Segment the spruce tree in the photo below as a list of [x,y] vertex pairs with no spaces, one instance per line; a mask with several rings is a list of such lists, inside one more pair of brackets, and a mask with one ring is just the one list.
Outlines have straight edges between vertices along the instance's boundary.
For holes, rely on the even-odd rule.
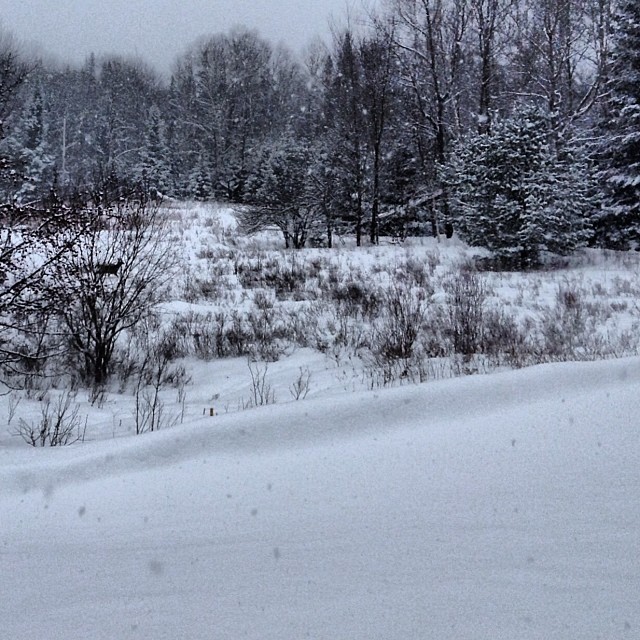
[[609,100],[606,104],[600,153],[601,169],[600,175],[604,186],[605,202],[597,223],[598,239],[603,245],[617,248],[640,247],[640,2],[636,0],[621,0],[613,17],[612,53],[608,87]]
[[33,202],[46,193],[51,184],[53,177],[53,161],[46,138],[46,129],[44,101],[40,89],[36,88],[24,108],[19,121],[12,134],[2,141],[2,154],[8,158],[15,176],[13,190],[9,195],[5,192],[4,196],[21,203]]
[[211,181],[211,174],[209,164],[204,154],[199,155],[198,163],[192,173],[191,180],[189,187],[189,191],[197,201],[206,201],[211,199],[213,192]]
[[567,149],[559,156],[552,142],[547,115],[529,106],[503,122],[496,122],[490,133],[474,135],[461,144],[451,163],[450,182],[456,200],[458,224],[462,237],[472,245],[490,249],[503,266],[526,269],[539,267],[545,253],[568,254],[587,240],[592,206],[589,198],[590,182],[588,169]]
[[141,153],[141,163],[139,171],[139,177],[145,189],[158,195],[165,195],[172,192],[170,169],[168,162],[169,152],[165,135],[165,124],[159,109],[156,105],[152,105],[149,111],[145,136],[145,146]]

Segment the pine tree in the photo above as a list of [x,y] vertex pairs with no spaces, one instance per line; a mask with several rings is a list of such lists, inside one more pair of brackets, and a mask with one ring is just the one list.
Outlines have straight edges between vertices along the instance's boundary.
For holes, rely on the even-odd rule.
[[462,144],[451,165],[450,181],[458,206],[457,216],[461,234],[470,244],[491,250],[504,266],[529,269],[539,266],[545,252],[566,255],[583,243],[589,238],[589,223],[592,207],[589,197],[591,187],[588,169],[566,149],[561,156],[556,153],[549,130],[549,117],[535,108],[525,108],[504,122],[496,122],[490,133],[474,135]]
[[631,246],[640,247],[640,2],[636,0],[621,0],[613,17],[612,58],[608,86],[610,98],[605,108],[605,121],[603,125],[603,139],[600,152],[601,170],[600,175],[605,189],[605,205],[597,223],[598,239],[604,245],[619,248]]
[[211,199],[213,192],[211,181],[211,173],[208,160],[203,153],[199,157],[198,163],[192,173],[192,178],[189,187],[189,191],[197,201],[206,201]]
[[32,201],[45,194],[50,186],[53,178],[53,159],[50,153],[46,138],[46,130],[44,101],[40,89],[36,88],[24,108],[20,120],[12,134],[3,141],[3,154],[8,158],[15,176],[14,189],[10,196],[15,201],[24,203]]
[[172,191],[170,169],[168,162],[169,152],[165,135],[165,124],[159,109],[155,104],[149,109],[145,138],[145,146],[141,153],[140,177],[145,190],[161,194],[167,194]]

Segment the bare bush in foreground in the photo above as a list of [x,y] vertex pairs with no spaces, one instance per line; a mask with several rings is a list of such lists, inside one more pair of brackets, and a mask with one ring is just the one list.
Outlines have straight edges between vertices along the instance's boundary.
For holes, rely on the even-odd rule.
[[79,415],[79,406],[75,402],[75,393],[67,391],[57,397],[54,402],[48,395],[42,404],[40,419],[29,422],[20,418],[19,425],[13,434],[20,437],[28,444],[34,447],[52,447],[69,445],[79,441],[84,441],[87,425],[87,417],[83,422]]

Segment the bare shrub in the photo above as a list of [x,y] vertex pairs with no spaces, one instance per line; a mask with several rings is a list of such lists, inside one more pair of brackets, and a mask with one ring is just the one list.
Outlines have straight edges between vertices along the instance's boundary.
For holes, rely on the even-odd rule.
[[134,416],[136,434],[156,431],[176,425],[184,411],[184,406],[181,407],[181,413],[172,415],[168,414],[166,406],[160,395],[161,389],[166,386],[171,385],[178,388],[184,399],[184,388],[190,379],[184,367],[171,365],[170,354],[160,345],[150,348],[141,364],[134,394],[135,400],[135,411]]
[[244,289],[267,289],[272,290],[278,299],[304,299],[310,295],[305,289],[309,275],[305,269],[305,264],[296,257],[290,258],[281,253],[269,255],[264,252],[257,252],[254,256],[237,258],[234,264],[234,273]]
[[396,285],[385,291],[382,316],[375,329],[374,350],[383,360],[408,360],[412,355],[413,349],[425,318],[426,306],[422,293],[407,287]]
[[186,357],[193,354],[193,336],[192,323],[196,315],[192,311],[188,315],[175,317],[165,331],[165,339],[167,343],[171,345],[173,356],[176,359]]
[[294,259],[288,264],[283,264],[279,263],[279,268],[269,271],[264,274],[264,282],[265,286],[274,290],[277,298],[281,300],[292,299],[306,299],[305,288],[307,279],[307,275],[302,267]]
[[606,348],[601,352],[600,358],[609,357],[618,358],[630,356],[637,356],[640,352],[640,327],[635,322],[633,328],[627,331],[623,331],[614,336],[612,335],[607,335],[604,341]]
[[176,425],[180,419],[180,415],[167,415],[165,403],[159,398],[159,389],[155,387],[151,387],[137,391],[135,397],[135,429],[137,435],[158,430]]
[[378,289],[367,284],[363,281],[353,280],[349,280],[346,282],[342,283],[332,290],[331,295],[333,302],[337,304],[341,312],[351,317],[369,320],[376,317],[382,303],[382,295]]
[[487,296],[487,288],[478,273],[468,268],[463,268],[445,280],[443,285],[447,295],[448,326],[447,331],[452,342],[454,352],[466,356],[471,356],[481,350],[483,341],[484,315],[484,309]]
[[[57,333],[56,328],[50,326],[50,320],[57,316],[58,308],[47,290],[55,275],[58,264],[75,251],[86,224],[86,218],[80,210],[57,201],[42,202],[32,193],[24,204],[4,191],[0,211],[0,376],[14,388],[23,387],[26,378],[29,384],[38,385],[34,380],[39,374],[48,375],[45,371],[48,352],[57,350],[57,339],[52,345],[44,343]],[[2,83],[17,70],[10,59],[7,68],[3,68],[0,60],[0,109],[6,117],[7,98],[12,96],[26,76],[14,77],[17,83],[10,87]],[[11,165],[4,156],[0,160],[0,170],[4,179],[13,174],[16,190],[26,177],[10,169]],[[0,58],[7,60],[0,50]]]
[[19,436],[28,444],[34,447],[50,447],[70,445],[79,441],[84,441],[87,425],[87,417],[83,422],[79,415],[79,406],[75,404],[76,393],[67,391],[57,396],[53,401],[49,395],[42,401],[40,418],[36,421],[27,422],[24,418],[19,420],[19,424],[13,435]]
[[404,261],[400,262],[393,273],[393,277],[395,281],[400,281],[404,284],[411,287],[418,287],[427,290],[431,289],[431,279],[434,273],[436,267],[439,263],[439,258],[438,254],[429,254],[418,257],[410,253],[408,253]]
[[342,306],[328,306],[323,315],[323,322],[319,324],[318,330],[314,339],[316,349],[333,357],[337,362],[345,351],[351,355],[356,355],[360,350],[370,346],[371,338],[370,327],[361,320],[346,313]]
[[186,302],[196,302],[204,300],[216,300],[220,298],[224,287],[219,279],[210,277],[201,277],[190,274],[185,278],[183,290],[183,296]]
[[107,397],[107,389],[103,386],[94,386],[90,388],[88,396],[88,400],[91,405],[101,409],[105,404]]
[[267,405],[275,403],[275,392],[272,388],[270,382],[267,380],[268,366],[267,362],[262,363],[248,359],[247,363],[250,374],[250,382],[251,386],[250,391],[251,395],[249,400],[242,405],[244,409]]
[[209,313],[204,316],[199,315],[193,316],[191,326],[191,336],[193,340],[194,350],[194,354],[199,358],[203,360],[210,360],[216,358],[224,357],[228,351],[225,338],[225,331],[227,326],[228,318],[227,314],[224,310]]
[[341,276],[339,266],[335,263],[328,263],[323,271],[319,272],[317,278],[317,286],[323,297],[331,298],[334,290],[338,287],[341,281]]
[[18,407],[23,397],[17,392],[13,391],[9,393],[8,402],[8,406],[7,425],[10,426],[15,416]]
[[247,314],[246,318],[248,327],[252,337],[253,354],[260,359],[275,362],[286,352],[286,342],[285,338],[287,333],[286,325],[275,311],[273,302],[265,296],[260,296],[252,309]]
[[174,359],[191,355],[203,360],[208,361],[219,358],[243,356],[252,353],[254,338],[252,330],[245,315],[236,310],[230,311],[223,309],[204,314],[191,312],[175,319],[169,327],[165,335],[165,341],[170,349]]
[[306,398],[310,390],[310,384],[311,374],[308,367],[300,367],[298,376],[294,382],[289,386],[289,390],[293,398],[297,401]]
[[453,354],[452,342],[450,338],[448,313],[445,305],[435,302],[427,307],[425,311],[425,317],[423,323],[423,328],[418,337],[418,343],[416,346],[424,358],[446,358]]
[[534,357],[534,350],[528,338],[528,332],[521,327],[513,316],[508,314],[503,310],[489,309],[484,314],[482,336],[482,352],[488,355],[496,367],[505,364],[512,367],[519,368],[531,364]]
[[368,388],[373,389],[394,386],[400,382],[405,381],[417,382],[412,374],[413,370],[408,360],[397,360],[380,358],[378,354],[374,354],[374,357],[365,364],[364,375],[366,379]]
[[[150,353],[161,350],[168,361],[174,360],[184,355],[184,347],[176,338],[176,325],[172,324],[166,332],[163,328],[160,317],[157,313],[150,313],[134,326],[130,328],[120,341],[113,357],[113,378],[119,382],[119,392],[124,393],[132,380],[140,377],[148,366],[150,359]],[[137,386],[137,382],[133,383]]]
[[422,381],[425,373],[421,363],[423,358],[423,353],[416,353],[416,347],[428,311],[423,290],[395,284],[385,292],[381,316],[375,324],[370,349],[370,361],[367,367],[367,375],[370,381],[370,386],[388,386],[402,380]]
[[285,318],[286,328],[286,332],[292,343],[299,347],[305,347],[314,348],[320,351],[324,351],[327,347],[326,336],[321,336],[319,328],[319,317],[321,313],[321,304],[314,302],[291,311]]
[[228,356],[238,356],[247,355],[252,352],[253,339],[253,335],[250,328],[239,312],[235,310],[230,313],[229,324],[224,330],[224,343],[228,351]]
[[586,346],[587,315],[582,294],[577,288],[566,285],[559,287],[556,293],[555,305],[544,310],[540,323],[540,328],[543,341],[542,348],[545,355],[553,359],[570,358],[576,357],[580,348]]
[[31,394],[45,392],[52,386],[52,381],[64,375],[65,368],[62,356],[64,352],[64,339],[61,335],[56,316],[57,312],[53,306],[33,312],[28,310],[24,312],[16,304],[10,324],[6,324],[3,318],[0,339],[0,372],[3,384],[10,388],[27,390]]
[[234,263],[234,274],[242,288],[247,289],[251,289],[261,286],[261,274],[263,270],[263,257],[261,253],[258,253],[253,260],[249,260],[246,256],[238,256]]

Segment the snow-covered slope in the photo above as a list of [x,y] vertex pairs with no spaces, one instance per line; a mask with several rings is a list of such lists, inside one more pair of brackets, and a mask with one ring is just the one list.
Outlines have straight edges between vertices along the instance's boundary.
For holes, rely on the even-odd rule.
[[375,639],[608,639],[640,637],[640,359],[594,363],[550,365],[498,375],[451,380],[425,385],[265,407],[154,434],[45,451],[8,448],[0,453],[0,637],[10,640],[134,639]]

